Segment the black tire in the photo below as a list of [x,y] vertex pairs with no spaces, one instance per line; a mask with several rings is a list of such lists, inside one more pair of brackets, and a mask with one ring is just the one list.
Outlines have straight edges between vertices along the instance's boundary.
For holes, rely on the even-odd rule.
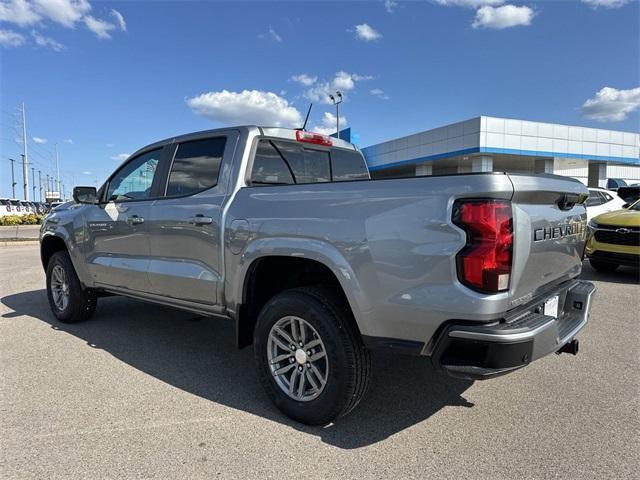
[[616,270],[619,266],[618,264],[611,263],[598,261],[596,260],[590,259],[589,261],[591,266],[596,270],[598,271],[605,272],[612,272]]
[[[267,394],[276,406],[289,417],[299,422],[310,425],[325,425],[347,414],[357,406],[368,388],[371,368],[370,352],[365,349],[349,308],[338,293],[330,289],[315,287],[304,287],[285,291],[275,296],[264,306],[259,315],[254,334],[254,352],[260,380]],[[272,326],[285,316],[296,316],[302,318],[315,329],[324,343],[329,364],[329,374],[324,388],[316,398],[308,401],[298,401],[290,397],[278,386],[269,366],[268,353],[268,340]]]
[[[58,320],[64,323],[75,323],[87,320],[92,316],[95,311],[97,303],[97,294],[92,290],[83,288],[76,273],[68,253],[65,251],[58,251],[52,255],[47,266],[46,275],[47,297],[52,311]],[[68,283],[69,299],[68,303],[64,309],[58,308],[54,300],[52,292],[52,279],[53,271],[56,266],[60,266],[64,271]]]

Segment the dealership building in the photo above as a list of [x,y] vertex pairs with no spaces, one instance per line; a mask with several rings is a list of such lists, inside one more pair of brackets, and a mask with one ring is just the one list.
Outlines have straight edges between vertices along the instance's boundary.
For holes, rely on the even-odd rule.
[[552,173],[573,177],[590,186],[605,186],[609,178],[624,179],[628,184],[640,182],[640,135],[637,133],[483,116],[413,134],[367,147],[362,150],[374,178],[500,171],[519,173]]

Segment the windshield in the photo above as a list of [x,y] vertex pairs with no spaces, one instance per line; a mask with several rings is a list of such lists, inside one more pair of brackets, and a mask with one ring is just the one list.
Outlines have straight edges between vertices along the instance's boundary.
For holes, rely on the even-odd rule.
[[628,208],[629,210],[636,211],[640,211],[640,200],[637,201],[629,207]]

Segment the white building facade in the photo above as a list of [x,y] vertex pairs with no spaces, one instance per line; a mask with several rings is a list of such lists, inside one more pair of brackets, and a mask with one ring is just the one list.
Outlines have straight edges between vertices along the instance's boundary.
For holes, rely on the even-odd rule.
[[499,171],[522,173],[552,173],[574,177],[591,186],[605,187],[608,178],[622,179],[629,183],[640,183],[640,134],[636,133],[484,116],[471,119],[363,148],[363,152],[373,176],[377,178],[392,177]]

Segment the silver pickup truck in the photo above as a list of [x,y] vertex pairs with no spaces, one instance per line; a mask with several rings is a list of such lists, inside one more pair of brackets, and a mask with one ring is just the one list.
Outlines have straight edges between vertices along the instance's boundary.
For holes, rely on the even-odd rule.
[[48,299],[54,315],[62,322],[79,322],[92,316],[99,296],[117,294],[187,310],[211,317],[233,319],[238,347],[253,345],[259,377],[270,398],[288,417],[309,424],[326,424],[354,409],[367,389],[370,375],[370,350],[377,349],[429,357],[436,367],[458,378],[485,379],[511,372],[553,352],[577,353],[577,333],[585,326],[595,286],[579,279],[584,249],[587,189],[577,181],[552,175],[532,176],[496,173],[371,180],[362,154],[348,142],[305,131],[247,126],[194,133],[157,142],[136,152],[112,174],[101,188],[75,187],[73,207],[48,214],[41,228],[41,260],[46,273]]

